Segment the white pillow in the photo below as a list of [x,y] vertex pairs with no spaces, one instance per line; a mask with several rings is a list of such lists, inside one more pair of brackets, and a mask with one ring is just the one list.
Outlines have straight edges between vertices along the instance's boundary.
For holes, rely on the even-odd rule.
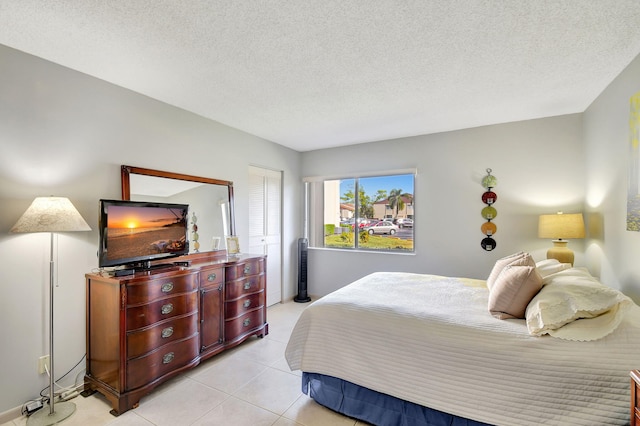
[[543,279],[552,274],[568,269],[572,268],[572,265],[569,263],[561,263],[556,259],[546,259],[535,263],[536,267],[539,273]]
[[628,297],[616,290],[603,285],[584,270],[573,268],[554,274],[550,280],[531,301],[528,306],[525,314],[528,330],[531,335],[540,336],[546,334],[563,339],[584,341],[595,340],[602,338],[614,331],[623,319],[624,315],[634,303]]

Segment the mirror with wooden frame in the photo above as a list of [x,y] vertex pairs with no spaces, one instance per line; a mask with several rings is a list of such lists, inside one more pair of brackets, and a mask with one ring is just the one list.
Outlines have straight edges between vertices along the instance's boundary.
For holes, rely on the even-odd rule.
[[[229,181],[137,167],[121,165],[122,200],[149,201],[184,204],[189,204],[190,253],[211,251],[216,249],[215,244],[216,239],[235,234],[233,182]],[[193,223],[197,224],[197,236],[193,234]]]

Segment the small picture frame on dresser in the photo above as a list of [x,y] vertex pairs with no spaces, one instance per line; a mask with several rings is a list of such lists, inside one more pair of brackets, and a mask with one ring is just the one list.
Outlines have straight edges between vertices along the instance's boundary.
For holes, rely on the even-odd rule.
[[227,254],[230,255],[238,255],[240,252],[239,241],[237,236],[227,236],[226,238]]
[[217,236],[213,236],[215,237],[212,237],[212,250],[214,251],[219,250],[220,246],[220,242],[221,238]]

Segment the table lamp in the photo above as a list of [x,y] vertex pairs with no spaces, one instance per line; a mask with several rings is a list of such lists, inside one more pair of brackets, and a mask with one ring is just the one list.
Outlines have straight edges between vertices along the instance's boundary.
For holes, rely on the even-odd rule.
[[91,229],[73,205],[67,198],[57,197],[37,197],[16,223],[11,230],[12,233],[27,233],[50,232],[49,290],[50,317],[49,322],[49,354],[50,360],[49,383],[49,411],[42,409],[29,416],[27,426],[52,425],[58,423],[71,415],[75,412],[75,405],[71,402],[60,402],[55,405],[54,380],[54,280],[54,232],[90,231]]
[[585,238],[585,230],[583,217],[581,213],[573,214],[565,214],[559,212],[555,214],[540,215],[539,219],[538,234],[539,238],[552,238],[554,246],[547,251],[547,259],[556,259],[562,263],[569,263],[573,265],[574,261],[574,254],[572,250],[567,247],[568,239]]

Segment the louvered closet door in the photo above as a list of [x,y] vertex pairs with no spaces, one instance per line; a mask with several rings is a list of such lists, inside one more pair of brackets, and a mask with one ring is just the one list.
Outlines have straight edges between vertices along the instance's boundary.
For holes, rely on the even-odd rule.
[[262,254],[267,254],[267,306],[282,302],[282,258],[281,235],[281,172],[250,166],[249,171],[250,198],[249,203],[249,253]]

